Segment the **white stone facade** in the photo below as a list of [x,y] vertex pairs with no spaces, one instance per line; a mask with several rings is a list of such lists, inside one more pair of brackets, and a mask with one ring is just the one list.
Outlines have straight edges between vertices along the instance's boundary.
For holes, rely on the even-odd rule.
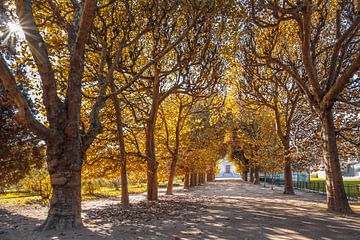
[[229,159],[225,158],[220,160],[219,161],[217,165],[219,172],[216,176],[216,178],[240,178],[240,174],[235,172],[235,165],[228,160]]

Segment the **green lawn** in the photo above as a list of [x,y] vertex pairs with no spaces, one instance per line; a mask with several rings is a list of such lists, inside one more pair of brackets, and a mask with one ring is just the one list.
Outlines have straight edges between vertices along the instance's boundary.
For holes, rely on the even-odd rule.
[[[347,195],[351,197],[360,197],[360,180],[344,180],[344,184],[345,190]],[[326,192],[325,185],[326,187],[325,179],[317,178],[311,178],[310,181],[310,183],[306,184],[306,182],[304,186],[299,186],[299,187],[313,190],[315,191]]]
[[[344,185],[347,186],[358,185],[360,184],[360,180],[346,180],[348,179],[344,180]],[[325,179],[321,178],[311,178],[310,181],[313,182],[325,182]]]

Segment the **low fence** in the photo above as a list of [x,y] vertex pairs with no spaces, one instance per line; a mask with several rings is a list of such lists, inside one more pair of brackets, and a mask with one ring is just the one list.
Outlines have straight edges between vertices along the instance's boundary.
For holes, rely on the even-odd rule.
[[[301,181],[293,181],[293,187],[298,190],[306,192],[318,193],[319,194],[326,195],[326,182],[324,181],[315,181],[311,182]],[[359,200],[360,198],[360,185],[344,185],[345,191],[349,200]],[[282,186],[284,185],[284,181],[283,179],[267,177],[266,178],[262,177],[260,179],[264,186],[269,185],[273,185]]]

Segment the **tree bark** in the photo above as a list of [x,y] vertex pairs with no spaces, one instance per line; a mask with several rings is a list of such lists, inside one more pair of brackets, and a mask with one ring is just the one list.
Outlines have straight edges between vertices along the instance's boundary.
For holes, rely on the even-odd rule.
[[205,173],[202,172],[199,174],[200,178],[200,184],[203,185],[205,184]]
[[325,165],[326,179],[327,202],[328,206],[328,211],[347,214],[352,213],[352,211],[349,205],[343,183],[343,179],[341,174],[341,170],[338,152],[337,147],[335,129],[333,115],[331,108],[322,111],[320,116],[321,122],[322,148]]
[[290,150],[290,141],[288,136],[290,135],[290,132],[288,132],[286,137],[283,139],[284,157],[284,194],[293,195],[295,194],[293,186],[292,176],[291,161],[291,157],[289,156]]
[[254,176],[255,174],[254,178],[254,182],[253,183],[257,185],[260,184],[259,168],[260,167],[255,167],[254,170]]
[[214,171],[215,170],[211,169],[207,172],[207,181],[210,182],[214,181]]
[[190,176],[190,187],[194,187],[196,183],[195,180],[196,177],[194,173],[191,173]]
[[157,170],[158,164],[156,160],[155,145],[155,127],[158,108],[158,106],[157,102],[153,100],[152,108],[147,122],[146,137],[146,146],[147,168],[147,200],[152,201],[158,200],[158,187]]
[[[119,147],[120,159],[120,166],[121,188],[121,203],[123,208],[128,208],[130,203],[129,202],[128,182],[127,175],[127,166],[126,151],[124,138],[123,127],[122,114],[118,97],[116,95],[112,98],[116,116],[117,135]],[[112,79],[110,84],[112,92],[116,91],[115,85],[113,79]]]
[[244,181],[248,181],[248,171],[247,170],[243,170],[241,174],[241,179]]
[[166,195],[173,195],[173,182],[175,174],[176,168],[177,158],[177,154],[175,155],[174,153],[171,163],[169,173],[167,187]]
[[198,186],[199,184],[199,174],[197,173],[194,174],[194,178],[195,184],[193,185]]
[[158,163],[156,159],[155,140],[155,129],[158,111],[160,103],[160,70],[158,63],[153,65],[154,69],[153,85],[152,90],[152,100],[151,107],[147,121],[146,132],[146,146],[147,168],[147,200],[152,201],[158,200],[158,184],[157,173]]
[[41,227],[42,230],[49,230],[54,229],[59,230],[71,228],[77,228],[82,227],[81,212],[81,166],[85,155],[81,148],[80,141],[79,139],[69,139],[60,137],[52,142],[47,142],[47,159],[48,169],[50,176],[53,193],[50,200],[50,207],[47,218]]
[[251,165],[249,168],[249,176],[250,174],[249,178],[249,182],[252,183],[254,182],[254,169]]
[[179,112],[178,120],[177,122],[175,134],[175,148],[172,154],[172,159],[170,167],[169,175],[168,179],[167,190],[166,195],[172,195],[173,193],[173,182],[176,170],[176,166],[177,164],[179,151],[180,143],[180,129],[181,131],[180,121],[182,109],[182,105],[180,105]]
[[293,195],[295,194],[293,187],[292,176],[291,163],[290,158],[288,155],[287,157],[288,151],[286,151],[284,159],[284,194]]
[[184,189],[189,189],[190,187],[190,179],[189,172],[187,171],[185,172],[184,181]]
[[130,204],[129,199],[128,183],[127,174],[126,157],[123,157],[121,163],[121,171],[120,176],[121,174],[121,203],[123,208],[128,208]]

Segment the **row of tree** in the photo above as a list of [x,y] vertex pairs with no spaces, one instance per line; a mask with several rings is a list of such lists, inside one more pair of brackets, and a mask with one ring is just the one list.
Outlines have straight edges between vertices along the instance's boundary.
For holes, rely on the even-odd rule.
[[[128,206],[128,173],[138,176],[147,175],[147,200],[158,200],[158,178],[168,178],[167,194],[172,194],[172,183],[176,175],[184,175],[186,185],[203,178],[206,171],[210,177],[215,171],[216,160],[228,153],[244,170],[275,172],[283,167],[285,175],[285,193],[292,194],[291,168],[294,164],[294,155],[302,153],[309,149],[305,137],[319,125],[321,129],[321,145],[327,176],[328,210],[347,213],[351,212],[342,183],[337,136],[346,142],[357,143],[350,131],[358,126],[356,119],[359,110],[345,106],[358,106],[359,94],[358,72],[360,67],[359,42],[360,19],[358,6],[352,1],[247,1],[243,2],[214,0],[197,1],[175,0],[168,1],[156,0],[148,1],[114,0],[57,1],[17,0],[0,2],[2,24],[0,29],[7,29],[1,36],[4,43],[0,50],[0,77],[7,105],[15,109],[13,118],[40,140],[36,145],[46,144],[46,160],[53,190],[48,216],[43,226],[44,229],[81,227],[81,178],[121,176],[123,208]],[[24,82],[30,94],[30,99],[23,95],[19,82]],[[10,26],[17,22],[21,25],[22,33]],[[25,71],[19,75],[19,67]]]

